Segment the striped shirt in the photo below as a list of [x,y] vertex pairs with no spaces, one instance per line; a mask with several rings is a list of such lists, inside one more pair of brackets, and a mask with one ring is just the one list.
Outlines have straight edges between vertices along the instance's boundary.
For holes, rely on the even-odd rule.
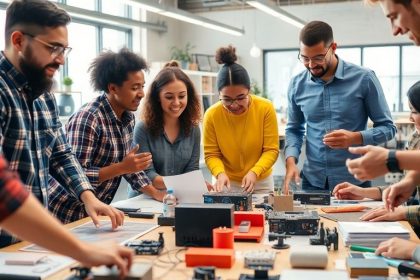
[[[72,149],[79,161],[91,183],[95,190],[97,198],[106,204],[110,204],[120,184],[122,177],[126,179],[135,190],[139,190],[143,187],[152,183],[143,171],[138,172],[121,176],[117,176],[101,183],[99,181],[99,171],[100,169],[122,161],[131,149],[134,125],[134,115],[130,112],[125,111],[120,121],[116,116],[105,94],[103,94],[86,105],[71,117],[66,127],[68,141],[72,145]],[[82,218],[87,216],[82,203],[79,202],[61,186],[54,179],[49,182],[51,188],[49,194],[50,200],[49,209],[64,223],[68,223]]]
[[16,173],[8,170],[7,164],[3,156],[0,156],[0,222],[7,218],[17,210],[27,198],[29,194],[22,186]]
[[57,107],[54,95],[48,91],[34,98],[30,98],[33,93],[24,75],[17,70],[7,59],[4,54],[0,52],[0,151],[9,163],[9,168],[19,174],[24,186],[31,192],[35,189],[39,190],[38,196],[46,207],[48,203],[47,193],[49,174],[66,187],[67,191],[71,192],[75,197],[79,197],[83,191],[92,189],[77,160],[71,152],[71,149],[66,140],[59,120]]

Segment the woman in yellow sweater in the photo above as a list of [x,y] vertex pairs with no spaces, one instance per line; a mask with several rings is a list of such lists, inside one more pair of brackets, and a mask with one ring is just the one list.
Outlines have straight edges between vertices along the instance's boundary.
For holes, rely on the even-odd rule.
[[230,191],[244,191],[254,193],[267,193],[273,191],[274,187],[272,168],[277,159],[279,151],[279,141],[277,121],[275,111],[271,101],[250,94],[250,81],[249,76],[245,68],[235,62],[237,59],[234,47],[230,46],[225,48],[218,48],[216,55],[216,61],[223,66],[217,75],[217,85],[220,101],[208,109],[204,116],[204,134],[203,138],[205,159],[207,166],[216,180],[213,188],[217,191],[222,191],[225,187]]

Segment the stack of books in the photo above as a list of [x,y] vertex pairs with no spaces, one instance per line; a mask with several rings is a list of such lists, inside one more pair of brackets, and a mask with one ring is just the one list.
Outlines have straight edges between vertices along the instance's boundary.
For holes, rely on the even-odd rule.
[[397,237],[409,240],[410,236],[409,230],[405,228],[398,222],[338,222],[340,231],[344,242],[345,246],[356,245],[360,245],[370,247],[377,247],[381,242],[389,239],[393,237]]

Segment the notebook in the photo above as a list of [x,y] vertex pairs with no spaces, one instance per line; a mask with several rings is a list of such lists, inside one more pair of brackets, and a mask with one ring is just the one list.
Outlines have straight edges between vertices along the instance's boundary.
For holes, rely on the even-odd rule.
[[370,247],[377,247],[381,242],[389,239],[393,237],[397,237],[408,240],[410,237],[410,232],[405,228],[398,222],[338,222],[340,232],[341,232],[345,246],[354,245],[360,245]]

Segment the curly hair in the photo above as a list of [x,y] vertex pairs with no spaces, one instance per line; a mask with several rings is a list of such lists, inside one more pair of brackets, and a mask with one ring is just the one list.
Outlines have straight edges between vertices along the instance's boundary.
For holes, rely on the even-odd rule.
[[145,99],[144,108],[141,117],[152,136],[157,136],[163,132],[164,121],[163,118],[163,110],[160,101],[160,93],[163,87],[173,82],[178,80],[183,82],[187,89],[187,94],[188,100],[186,108],[179,117],[180,123],[185,135],[189,136],[193,126],[197,126],[201,118],[201,112],[199,100],[194,86],[191,80],[179,67],[178,62],[172,61],[165,65],[165,66],[157,75],[151,84]]
[[121,86],[128,78],[128,74],[131,72],[135,72],[148,69],[148,66],[144,58],[141,57],[126,48],[122,48],[117,54],[112,51],[106,51],[102,53],[94,59],[89,68],[90,74],[90,80],[91,84],[96,91],[103,91],[109,94],[108,85],[111,83]]

